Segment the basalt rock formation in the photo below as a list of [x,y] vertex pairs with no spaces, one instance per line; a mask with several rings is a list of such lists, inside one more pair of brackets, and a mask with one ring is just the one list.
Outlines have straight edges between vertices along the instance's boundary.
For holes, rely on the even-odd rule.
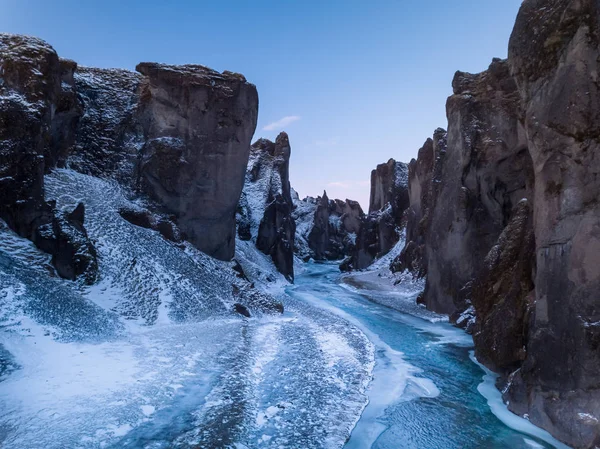
[[[233,256],[235,240],[235,214],[243,184],[251,137],[256,126],[258,103],[256,88],[241,75],[229,72],[219,73],[200,65],[170,66],[151,63],[139,63],[136,73],[123,70],[79,68],[74,62],[60,59],[50,45],[38,39],[0,33],[0,217],[20,235],[28,238],[53,255],[58,273],[68,279],[86,272],[85,281],[92,282],[89,268],[95,266],[93,246],[86,236],[83,221],[67,220],[67,212],[57,210],[44,199],[44,175],[55,168],[68,167],[89,175],[113,178],[132,191],[148,196],[148,206],[162,216],[172,216],[184,237],[201,250],[218,259],[227,260]],[[160,219],[156,225],[167,238],[179,239],[177,228]],[[87,249],[89,264],[79,258],[83,246]]]
[[427,260],[425,256],[427,237],[430,227],[430,220],[437,196],[437,190],[440,185],[440,175],[446,153],[447,141],[446,143],[447,132],[439,127],[434,133],[433,139],[428,139],[418,153],[418,158],[410,161],[408,169],[408,187],[410,206],[406,212],[406,244],[401,253],[393,262],[391,266],[392,272],[403,272],[407,270],[421,278],[427,274]]
[[416,276],[427,276],[423,301],[430,309],[451,315],[459,323],[470,323],[478,359],[502,375],[500,382],[508,407],[573,447],[590,448],[600,445],[600,296],[600,188],[598,155],[600,151],[600,89],[597,82],[600,56],[600,4],[593,0],[526,0],[522,4],[510,42],[508,60],[494,60],[487,71],[476,75],[458,72],[453,81],[454,93],[447,102],[448,133],[427,142],[409,168],[410,207],[407,218],[407,246],[392,267],[397,270],[411,270]]
[[400,240],[405,212],[410,204],[408,185],[408,165],[391,159],[387,163],[378,165],[376,169],[372,171],[370,197],[369,213],[361,222],[356,243],[356,248],[352,256],[352,260],[347,262],[343,268],[363,269],[372,264],[374,260],[388,253]]
[[[339,260],[354,252],[356,236],[359,231],[361,222],[364,214],[359,203],[351,200],[330,200],[325,191],[323,195],[314,200],[314,214],[312,218],[312,226],[307,235],[303,236],[307,243],[310,250],[310,256],[316,260]],[[311,201],[307,199],[302,201]]]
[[256,126],[258,99],[256,88],[241,75],[229,72],[222,73],[197,65],[173,66],[151,63],[141,63],[135,69],[144,76],[139,89],[138,119],[144,130],[145,141],[140,157],[139,174],[142,188],[168,211],[176,216],[178,224],[188,240],[205,253],[222,260],[233,258],[235,245],[235,215],[243,184],[249,152],[249,144]]
[[477,75],[458,72],[453,81],[454,94],[447,101],[448,128],[446,151],[443,162],[439,168],[439,188],[434,196],[435,206],[431,210],[426,249],[427,267],[427,283],[424,296],[425,302],[429,308],[438,312],[450,314],[463,311],[470,306],[472,280],[478,276],[486,256],[509,221],[514,208],[522,198],[531,198],[533,179],[532,161],[527,150],[527,143],[523,127],[520,121],[520,101],[516,86],[506,61],[495,60],[487,71]]
[[516,412],[528,410],[532,420],[574,446],[589,447],[600,445],[600,280],[600,88],[597,81],[600,57],[600,4],[593,0],[563,1],[555,0],[542,2],[529,0],[523,3],[509,45],[509,64],[523,104],[523,121],[535,174],[533,228],[535,239],[535,302],[528,336],[527,355],[521,369],[515,373],[505,395]]
[[52,48],[39,39],[0,33],[0,217],[20,235],[34,241],[39,247],[52,254],[55,267],[61,276],[71,279],[83,274],[87,283],[94,282],[97,265],[95,251],[83,228],[84,214],[83,205],[68,215],[56,210],[54,204],[44,200],[44,174],[55,166],[63,166],[70,150],[74,145],[77,122],[82,112],[76,97],[73,76],[76,64],[70,61],[60,60]]
[[294,241],[296,229],[295,222],[292,216],[293,205],[289,177],[289,164],[291,149],[287,134],[283,132],[278,135],[275,142],[264,139],[260,139],[252,145],[246,176],[246,180],[238,212],[238,234],[242,240],[254,240],[258,249],[271,257],[276,267],[288,280],[293,282],[294,276],[293,264],[294,252]]

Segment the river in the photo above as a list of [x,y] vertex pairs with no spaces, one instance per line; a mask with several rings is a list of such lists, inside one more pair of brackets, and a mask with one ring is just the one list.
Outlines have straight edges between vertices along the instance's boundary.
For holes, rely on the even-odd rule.
[[472,356],[472,340],[467,334],[414,305],[415,296],[397,294],[398,301],[406,301],[405,308],[412,313],[403,313],[378,304],[371,300],[389,293],[372,289],[363,290],[341,284],[339,271],[334,264],[307,264],[305,272],[297,277],[295,285],[287,289],[287,294],[344,318],[362,331],[375,347],[375,365],[372,382],[367,390],[369,402],[345,447],[349,449],[369,448],[384,449],[519,448],[540,448],[565,447],[544,431],[511,414],[500,401],[500,393],[494,387],[494,376],[475,363]]

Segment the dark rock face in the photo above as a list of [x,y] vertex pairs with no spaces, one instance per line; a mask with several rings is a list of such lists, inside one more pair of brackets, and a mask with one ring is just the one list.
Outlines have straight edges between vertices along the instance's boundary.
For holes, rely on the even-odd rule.
[[425,245],[430,227],[430,220],[437,196],[437,190],[440,184],[440,175],[446,153],[447,143],[447,132],[439,127],[434,133],[433,139],[428,139],[418,153],[418,158],[411,160],[409,165],[408,186],[410,205],[406,212],[406,245],[402,252],[393,262],[391,268],[392,272],[403,272],[408,270],[418,277],[424,277],[427,272],[427,262]]
[[473,286],[472,301],[477,318],[473,334],[476,350],[476,355],[480,361],[496,371],[503,372],[513,371],[519,367],[525,358],[528,338],[529,319],[535,296],[532,274],[535,268],[532,256],[535,248],[535,241],[532,224],[533,212],[527,200],[523,200],[517,204],[508,224],[484,260],[483,267]]
[[438,151],[444,153],[443,162],[435,164],[434,176],[433,206],[429,210],[425,245],[427,273],[427,280],[424,301],[431,310],[452,315],[469,308],[474,277],[478,276],[486,256],[509,221],[513,208],[522,198],[531,198],[531,188],[533,181],[533,170],[524,131],[520,121],[519,96],[506,61],[494,60],[488,71],[475,75],[458,72],[453,81],[454,95],[449,98],[447,104],[448,126],[447,147]]
[[453,82],[454,94],[447,102],[448,127],[447,148],[434,148],[432,169],[430,141],[411,164],[410,177],[411,207],[408,214],[407,247],[397,262],[398,269],[410,269],[428,276],[423,301],[430,309],[455,315],[464,311],[477,317],[472,330],[479,360],[502,374],[504,398],[515,413],[528,415],[530,421],[546,429],[561,440],[579,449],[600,446],[600,316],[598,298],[600,290],[600,189],[598,155],[600,151],[600,88],[597,83],[600,39],[600,4],[593,0],[524,0],[510,41],[508,61],[494,60],[488,71],[475,75],[458,72]]
[[60,60],[54,50],[43,41],[28,37],[0,34],[0,216],[17,233],[34,241],[38,247],[52,255],[52,261],[59,275],[72,280],[81,275],[86,283],[93,283],[96,277],[97,267],[96,252],[84,228],[84,205],[80,206],[69,215],[55,210],[55,204],[45,202],[44,197],[44,173],[55,166],[62,166],[74,144],[76,127],[81,111],[75,92],[73,74],[76,66],[73,62]]
[[242,240],[249,240],[254,239],[258,249],[271,257],[276,267],[291,283],[294,277],[293,263],[294,259],[294,241],[296,229],[295,222],[292,216],[293,204],[289,176],[289,162],[291,154],[291,148],[287,134],[283,132],[278,135],[275,142],[264,139],[260,139],[252,145],[247,169],[246,180],[237,216],[238,234]]
[[329,200],[326,191],[323,196],[316,199],[316,208],[314,214],[313,224],[307,238],[312,257],[316,260],[340,260],[354,251],[356,235],[360,229],[361,221],[364,215],[359,203],[351,200]]
[[371,172],[371,183],[369,213],[380,211],[391,205],[394,214],[399,224],[405,210],[409,207],[408,184],[408,168],[406,164],[390,159],[387,163],[378,165],[376,169]]
[[233,258],[235,243],[235,213],[243,186],[251,139],[256,126],[258,106],[258,96],[255,86],[246,82],[242,75],[229,72],[219,73],[202,66],[169,66],[151,63],[140,63],[136,69],[145,77],[141,84],[138,118],[144,129],[146,140],[143,148],[139,170],[142,189],[177,217],[178,224],[190,242],[206,253],[219,259],[226,260]]
[[127,70],[78,67],[74,75],[76,91],[85,114],[78,121],[75,146],[68,156],[68,166],[80,172],[94,176],[111,176],[123,184],[134,187],[140,151],[144,143],[144,129],[137,120],[137,113],[139,101],[139,86],[143,79],[142,75]]
[[[44,200],[44,174],[56,167],[67,167],[94,176],[111,177],[130,190],[138,188],[154,200],[152,214],[173,216],[188,239],[201,250],[219,259],[229,259],[233,256],[235,237],[235,213],[243,183],[251,138],[256,125],[258,102],[256,88],[239,75],[229,72],[219,73],[201,66],[167,66],[149,63],[139,64],[137,73],[123,70],[80,68],[72,61],[60,60],[53,48],[41,40],[30,37],[0,34],[0,217],[19,234],[42,244],[49,251],[57,247],[46,243],[51,230],[58,237],[57,220],[66,227],[68,222]],[[175,242],[180,238],[177,228],[170,220],[158,220],[151,227]],[[71,279],[69,269],[56,267],[59,273]]]
[[535,234],[535,302],[530,326],[527,357],[520,371],[516,373],[506,395],[515,411],[528,410],[532,421],[546,428],[559,438],[577,447],[591,447],[600,445],[600,210],[600,162],[600,89],[597,82],[600,51],[600,4],[593,0],[566,1],[562,0],[535,1],[527,0],[522,5],[509,45],[509,62],[523,102],[523,120],[535,173],[533,229]]
[[159,216],[145,209],[139,209],[123,208],[119,210],[119,214],[127,221],[136,226],[154,230],[158,232],[167,240],[177,243],[182,242],[181,234],[178,228],[172,221],[167,218]]
[[46,43],[38,39],[16,35],[0,34],[0,140],[0,217],[6,221],[11,228],[24,237],[32,238],[38,226],[49,223],[52,219],[52,209],[44,200],[44,174],[53,164],[63,159],[72,143],[74,129],[79,113],[75,95],[72,89],[72,72],[74,64],[60,61],[55,51]]
[[369,215],[362,220],[356,243],[356,249],[353,255],[352,268],[357,269],[363,269],[372,264],[374,260],[388,253],[399,242],[403,225],[404,214],[410,203],[408,187],[408,165],[391,159],[386,164],[382,164],[372,171],[371,180]]
[[85,283],[89,285],[93,284],[97,278],[98,266],[96,250],[90,240],[84,227],[85,206],[80,202],[76,209],[70,213],[61,213],[57,212],[50,223],[40,225],[36,230],[33,241],[42,250],[52,255],[52,262],[60,276],[67,279],[74,280],[81,276]]

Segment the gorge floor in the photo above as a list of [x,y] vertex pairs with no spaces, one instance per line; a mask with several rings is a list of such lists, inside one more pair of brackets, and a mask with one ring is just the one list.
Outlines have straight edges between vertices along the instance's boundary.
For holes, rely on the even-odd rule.
[[[237,448],[378,448],[497,448],[564,447],[543,432],[507,412],[493,386],[493,378],[470,360],[470,337],[427,312],[400,313],[370,301],[364,296],[384,294],[375,290],[360,290],[342,285],[336,264],[305,264],[294,285],[286,289],[284,316],[267,316],[247,320],[217,316],[205,321],[169,322],[169,303],[164,303],[164,318],[149,326],[129,321],[116,333],[62,340],[27,316],[12,317],[7,306],[0,331],[0,344],[13,360],[13,368],[0,381],[0,445],[4,448]],[[19,295],[20,284],[15,281],[2,298],[4,307]],[[414,305],[414,299],[399,290],[398,300]],[[12,252],[25,251],[12,242]],[[57,323],[57,330],[70,324]],[[103,316],[107,312],[87,311]]]

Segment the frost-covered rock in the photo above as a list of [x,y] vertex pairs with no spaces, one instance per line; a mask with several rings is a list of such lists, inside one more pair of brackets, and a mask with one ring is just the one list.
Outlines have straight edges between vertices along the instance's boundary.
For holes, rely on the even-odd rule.
[[52,47],[39,39],[0,33],[0,218],[21,235],[33,239],[39,226],[51,226],[56,214],[44,200],[44,174],[56,167],[68,166],[82,173],[112,178],[154,200],[146,203],[151,212],[171,215],[185,238],[207,254],[226,261],[233,257],[235,241],[235,213],[243,184],[251,138],[256,126],[258,103],[256,88],[241,75],[229,72],[220,73],[199,65],[171,66],[143,62],[136,67],[139,73],[115,69],[78,68],[73,61],[60,60]]
[[39,225],[50,223],[53,215],[51,206],[44,202],[44,173],[57,164],[63,163],[66,155],[73,144],[75,127],[80,111],[73,85],[73,71],[76,67],[74,63],[60,60],[50,45],[36,38],[0,33],[0,217],[19,234],[31,239]]
[[266,139],[260,139],[252,145],[250,155],[242,197],[238,211],[238,234],[242,240],[252,240],[263,253],[270,255],[277,269],[289,280],[293,282],[294,276],[294,243],[296,228],[292,214],[293,206],[289,176],[289,162],[291,150],[287,133],[281,132],[274,143]]
[[294,252],[297,257],[304,261],[308,261],[313,255],[312,251],[309,246],[308,238],[312,229],[314,224],[315,212],[317,208],[317,199],[309,196],[301,200],[297,192],[292,189],[292,197],[294,208],[292,215],[296,225],[295,247]]
[[363,269],[372,264],[374,260],[386,255],[400,240],[405,212],[409,205],[408,180],[408,168],[407,164],[390,159],[387,163],[378,165],[371,175],[371,184],[369,214],[362,220],[356,241],[356,249],[352,256],[352,261],[347,263],[347,269]]
[[[364,214],[359,203],[352,200],[329,200],[326,191],[322,196],[313,201],[310,197],[302,202],[315,205],[312,225],[305,239],[308,243],[308,247],[310,251],[310,256],[316,260],[340,260],[354,252],[356,236],[360,228],[360,224]],[[312,207],[304,206],[305,210]],[[308,227],[304,227],[305,232]]]

